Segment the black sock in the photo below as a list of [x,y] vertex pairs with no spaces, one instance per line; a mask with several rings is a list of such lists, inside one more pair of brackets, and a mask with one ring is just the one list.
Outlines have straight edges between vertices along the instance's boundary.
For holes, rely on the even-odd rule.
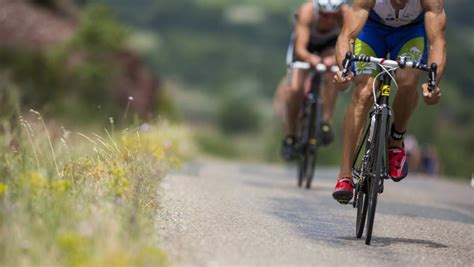
[[392,139],[396,141],[400,141],[403,140],[404,136],[406,132],[406,130],[403,132],[398,132],[395,128],[394,124],[392,124],[391,129],[391,133],[390,135]]

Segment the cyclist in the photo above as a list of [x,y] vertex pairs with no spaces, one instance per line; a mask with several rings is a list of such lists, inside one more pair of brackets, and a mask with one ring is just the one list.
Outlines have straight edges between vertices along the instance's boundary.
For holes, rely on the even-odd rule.
[[[311,0],[302,4],[296,16],[296,24],[288,52],[287,63],[291,63],[297,60],[307,62],[314,66],[321,63],[331,66],[336,64],[334,47],[341,29],[343,15],[349,8],[344,0]],[[295,156],[295,140],[297,116],[299,111],[303,95],[303,87],[308,75],[308,71],[299,69],[295,69],[289,73],[286,84],[281,82],[276,94],[277,102],[284,103],[276,106],[279,107],[279,112],[283,117],[287,135],[283,140],[281,153],[284,160],[292,160]],[[330,143],[333,138],[333,133],[331,127],[333,109],[335,104],[337,91],[334,88],[332,74],[328,72],[324,76],[325,83],[323,84],[322,97],[325,103],[323,107],[323,123],[321,126],[323,130],[323,143]]]
[[[345,19],[342,31],[336,46],[336,55],[338,63],[342,63],[345,53],[350,50],[350,39],[355,37],[354,53],[377,57],[386,57],[389,53],[391,59],[396,59],[400,56],[404,56],[412,60],[438,64],[437,87],[433,93],[429,93],[427,83],[422,84],[422,91],[426,104],[431,105],[439,102],[441,94],[438,86],[445,67],[446,53],[446,47],[444,34],[446,19],[443,0],[353,0],[352,5]],[[342,88],[347,88],[349,81],[354,80],[355,90],[350,104],[345,114],[343,148],[340,171],[333,197],[342,204],[347,204],[353,196],[353,183],[351,175],[351,169],[355,154],[356,144],[362,132],[368,111],[373,103],[372,86],[375,74],[379,71],[375,64],[365,63],[357,63],[353,66],[354,76],[350,75],[344,79],[339,71],[334,78],[335,82]],[[394,100],[393,107],[394,121],[391,128],[389,149],[388,154],[390,177],[397,182],[407,177],[408,169],[403,141],[409,119],[417,104],[418,96],[416,88],[421,72],[413,69],[399,69],[396,74],[396,78],[398,85],[398,92]]]

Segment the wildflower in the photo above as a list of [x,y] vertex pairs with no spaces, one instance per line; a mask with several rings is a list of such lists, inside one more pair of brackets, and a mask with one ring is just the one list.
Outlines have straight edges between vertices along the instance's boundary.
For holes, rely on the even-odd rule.
[[50,188],[53,192],[58,193],[62,193],[67,191],[71,187],[71,183],[68,180],[62,179],[54,181],[50,184]]
[[5,184],[0,182],[0,197],[3,196],[8,189],[8,186]]
[[27,173],[27,178],[29,175],[29,180],[31,188],[34,192],[37,192],[41,190],[47,186],[47,180],[43,175],[38,172],[34,171],[31,171],[28,175]]
[[180,167],[181,169],[182,164],[181,160],[177,157],[175,156],[171,156],[169,160],[169,162],[171,166],[171,167],[179,169]]
[[161,145],[154,145],[151,151],[153,156],[156,160],[160,160],[164,159],[165,155],[165,151]]
[[115,178],[120,178],[125,176],[125,171],[122,167],[117,164],[114,164],[114,167],[110,169],[110,175],[114,177]]

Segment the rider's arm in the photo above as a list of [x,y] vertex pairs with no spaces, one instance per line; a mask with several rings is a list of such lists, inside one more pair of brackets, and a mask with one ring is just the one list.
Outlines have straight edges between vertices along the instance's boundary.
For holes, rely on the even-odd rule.
[[343,4],[341,7],[340,11],[341,13],[341,17],[339,21],[339,24],[341,27],[342,28],[344,20],[346,16],[350,10],[350,6],[347,4]]
[[344,17],[343,27],[341,33],[338,38],[336,46],[336,55],[338,64],[342,69],[342,62],[345,56],[346,52],[352,50],[350,44],[351,39],[356,39],[356,38],[362,30],[368,18],[370,10],[375,6],[375,0],[354,0],[351,7],[347,12]]
[[295,51],[297,58],[303,61],[310,62],[311,64],[311,59],[312,55],[307,48],[310,42],[311,30],[313,19],[314,14],[313,7],[311,3],[305,3],[301,8],[298,14],[297,22],[295,28],[296,37],[295,46]]
[[445,11],[443,6],[444,2],[443,0],[422,0],[421,2],[422,6],[425,11],[425,28],[429,45],[429,63],[437,63],[438,65],[437,81],[438,85],[444,71],[446,59],[446,42],[445,38],[446,16]]

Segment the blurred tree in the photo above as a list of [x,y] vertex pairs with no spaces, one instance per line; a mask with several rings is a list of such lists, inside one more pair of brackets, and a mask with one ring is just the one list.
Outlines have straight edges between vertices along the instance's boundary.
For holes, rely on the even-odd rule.
[[256,102],[249,96],[244,95],[233,95],[227,96],[219,103],[218,116],[218,125],[223,132],[227,134],[238,134],[252,132],[256,131],[259,128],[261,120],[261,116],[257,108]]

